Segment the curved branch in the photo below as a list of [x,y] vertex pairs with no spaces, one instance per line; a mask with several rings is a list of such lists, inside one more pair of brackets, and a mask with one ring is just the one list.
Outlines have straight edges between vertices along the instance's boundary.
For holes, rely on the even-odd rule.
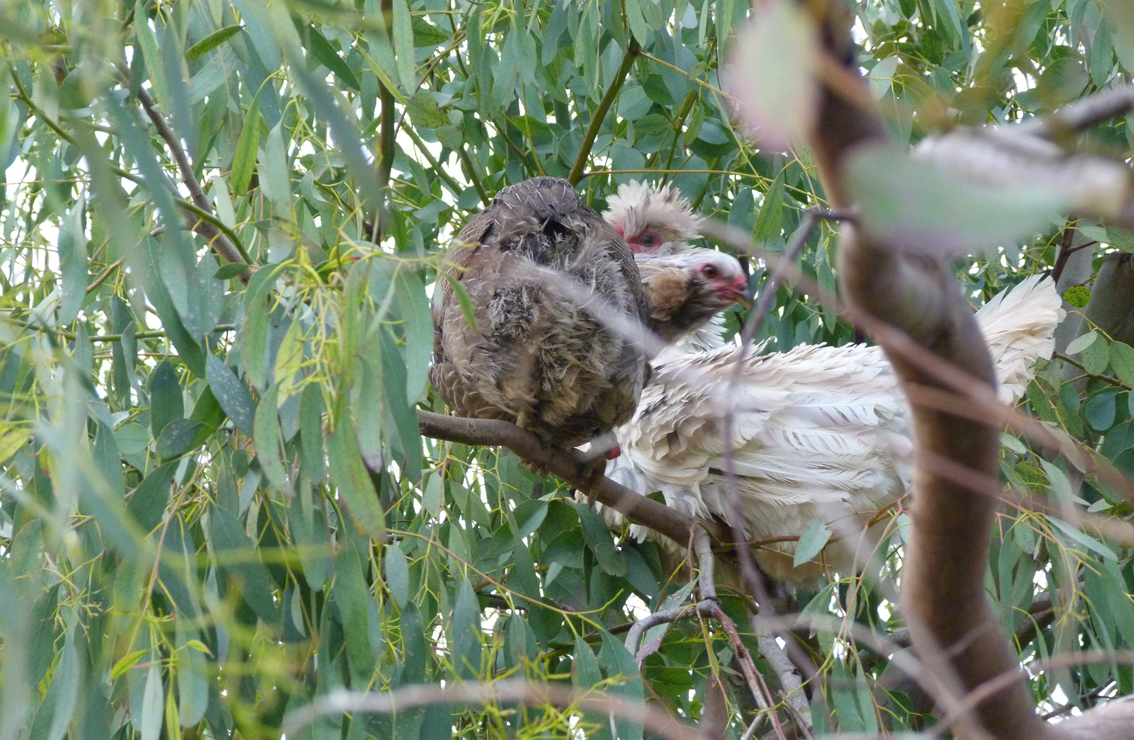
[[1127,85],[1104,91],[1068,105],[1048,115],[1008,127],[1019,133],[1040,135],[1050,138],[1057,138],[1063,134],[1080,132],[1107,120],[1127,113],[1134,109],[1134,86]]
[[557,475],[589,497],[616,510],[634,522],[648,527],[684,546],[689,540],[694,524],[705,527],[718,542],[723,541],[727,535],[713,522],[696,521],[677,510],[651,500],[607,478],[592,475],[592,467],[575,451],[558,450],[543,446],[538,437],[509,422],[448,416],[419,410],[417,414],[421,433],[429,437],[473,445],[502,445],[522,458]]
[[363,692],[340,689],[317,697],[310,703],[288,714],[284,721],[284,731],[290,738],[322,717],[347,713],[384,713],[403,712],[413,707],[452,703],[494,703],[519,702],[529,705],[549,704],[561,707],[571,707],[625,718],[640,724],[649,732],[667,740],[697,740],[703,736],[695,729],[677,721],[665,710],[653,705],[602,692],[583,693],[559,684],[530,682],[524,679],[506,679],[494,682],[457,683],[442,687],[436,684],[413,684],[390,691]]
[[[999,429],[990,419],[976,420],[911,402],[918,452],[912,488],[911,533],[905,556],[902,605],[916,650],[944,681],[957,682],[969,692],[999,676],[1019,674],[1016,658],[983,589],[995,500],[927,462],[926,453],[954,464],[974,477],[997,481],[999,461]],[[843,232],[839,249],[840,281],[850,302],[864,312],[889,323],[934,354],[992,391],[995,387],[995,373],[985,341],[945,262],[904,256],[863,230],[848,225]],[[830,60],[843,63],[837,90],[829,75],[822,80],[816,126],[808,137],[827,190],[837,208],[853,204],[843,184],[844,163],[862,146],[889,145],[889,137],[878,111],[864,103],[867,87],[859,72],[849,31],[849,13],[841,3],[829,2],[819,9],[818,21]],[[973,712],[957,717],[960,736],[1026,740],[1048,737],[1052,728],[1039,718],[1025,681],[1014,681],[983,697]],[[912,385],[945,390],[949,387],[881,336],[879,340],[905,389]]]

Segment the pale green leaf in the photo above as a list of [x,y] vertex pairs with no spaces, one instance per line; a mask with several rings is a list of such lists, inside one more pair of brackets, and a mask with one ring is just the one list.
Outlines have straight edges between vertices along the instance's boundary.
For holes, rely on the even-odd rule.
[[726,88],[735,98],[740,114],[750,133],[766,146],[776,150],[786,150],[798,139],[809,132],[817,112],[819,98],[816,71],[818,56],[817,40],[811,23],[802,8],[788,1],[756,5],[751,21],[738,35],[726,71]]
[[800,536],[794,555],[793,566],[798,567],[814,559],[824,548],[832,536],[832,532],[822,520],[814,518]]

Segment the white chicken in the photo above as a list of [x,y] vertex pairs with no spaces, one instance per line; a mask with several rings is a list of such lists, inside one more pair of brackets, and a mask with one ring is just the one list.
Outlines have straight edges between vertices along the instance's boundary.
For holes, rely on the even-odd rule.
[[[863,534],[865,523],[908,491],[912,471],[910,409],[880,348],[860,344],[847,346],[803,345],[782,353],[760,354],[759,348],[748,348],[736,373],[741,348],[732,345],[703,350],[674,347],[653,362],[653,372],[632,420],[615,431],[623,454],[608,467],[606,474],[640,493],[661,492],[667,503],[693,516],[729,518],[726,461],[730,455],[743,507],[739,513],[752,541],[800,536],[813,520],[818,519],[840,538],[823,555],[836,571],[846,572],[876,545],[876,533]],[[1052,354],[1054,328],[1064,314],[1052,280],[1034,275],[991,300],[976,314],[1001,379],[1001,398],[1015,402],[1028,383],[1035,360]],[[643,231],[666,234],[665,250],[680,250],[695,232],[686,201],[643,188],[623,186],[605,217],[634,246]],[[819,573],[819,562],[793,567],[795,541],[769,543],[755,554],[762,569],[773,579],[799,583],[812,580]],[[657,201],[686,212],[683,220],[665,212],[667,233],[640,214],[658,214]],[[631,534],[642,540],[649,531],[633,525]],[[653,196],[650,209],[630,199]],[[670,227],[680,222],[690,226],[684,233]],[[731,417],[730,434],[726,445],[725,419]],[[619,520],[615,512],[604,512],[611,524]]]

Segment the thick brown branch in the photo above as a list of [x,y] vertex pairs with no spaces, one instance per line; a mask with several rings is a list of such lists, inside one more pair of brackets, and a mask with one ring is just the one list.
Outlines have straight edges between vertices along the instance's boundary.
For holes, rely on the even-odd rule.
[[[995,500],[924,463],[926,454],[952,462],[975,477],[996,480],[998,472],[999,429],[989,420],[973,420],[913,403],[914,436],[920,450],[912,488],[911,531],[903,575],[903,606],[916,650],[945,681],[957,681],[969,692],[1001,675],[1019,673],[1016,659],[983,590]],[[866,313],[890,323],[937,356],[991,389],[995,388],[994,367],[976,321],[958,291],[948,268],[943,263],[906,258],[848,225],[840,243],[840,281],[851,303]],[[816,128],[809,140],[833,204],[842,208],[852,203],[842,183],[844,162],[861,146],[884,144],[889,140],[879,114],[860,102],[850,104],[846,92],[833,89],[826,78]],[[1043,738],[1049,727],[1038,718],[1026,684],[1017,680],[984,697],[973,714],[955,717],[961,737]],[[833,58],[844,61],[852,84],[866,90],[853,58],[848,15],[841,3],[827,2],[823,8],[822,35]],[[942,381],[880,339],[902,383],[943,389]]]
[[[502,445],[521,457],[560,477],[590,498],[616,510],[634,522],[648,527],[685,546],[691,536],[694,520],[676,510],[647,498],[607,478],[588,475],[589,467],[577,453],[545,447],[538,437],[509,422],[447,416],[418,410],[419,429],[423,435],[439,439],[475,445]],[[697,526],[704,526],[719,543],[728,537],[716,523],[699,521]]]

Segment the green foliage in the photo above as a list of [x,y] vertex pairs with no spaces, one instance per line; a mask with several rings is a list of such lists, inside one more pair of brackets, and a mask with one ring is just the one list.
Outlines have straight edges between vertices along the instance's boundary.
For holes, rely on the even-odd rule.
[[[337,690],[378,691],[524,678],[661,705],[686,720],[699,720],[708,676],[737,677],[734,649],[715,621],[680,620],[646,635],[658,648],[639,667],[622,643],[627,624],[650,611],[689,603],[684,570],[670,580],[657,549],[611,533],[560,484],[531,475],[512,454],[420,437],[415,409],[444,410],[426,382],[432,338],[428,304],[440,248],[496,190],[535,174],[565,176],[580,162],[586,198],[599,208],[617,184],[638,177],[672,181],[702,210],[754,235],[770,253],[782,251],[808,208],[826,202],[807,153],[758,152],[733,124],[719,86],[723,55],[749,8],[737,0],[521,3],[402,0],[335,3],[198,0],[147,2],[13,0],[0,6],[0,268],[0,738],[127,737],[278,738],[285,718]],[[1130,29],[1088,0],[1022,0],[989,10],[950,0],[856,3],[864,64],[899,141],[916,140],[942,122],[1005,122],[1044,112],[1129,74]],[[1131,552],[1059,518],[1005,510],[994,546],[988,586],[1025,662],[1089,647],[1111,657],[1042,674],[1031,684],[1045,708],[1134,691],[1130,662],[1114,655],[1134,648]],[[828,682],[810,688],[817,729],[861,731],[921,726],[905,700],[871,688],[888,663],[849,632],[852,625],[887,633],[901,626],[895,607],[858,579],[795,592],[784,602],[811,621],[800,640]],[[1125,473],[1134,471],[1134,350],[1097,332],[1065,349],[1075,362],[1048,364],[1027,394],[1030,410],[1060,435],[1078,440]],[[611,737],[605,713],[547,704],[449,702],[436,692],[429,703],[386,714],[327,712],[292,737]],[[1022,490],[1102,514],[1130,517],[1130,499],[1103,478],[1008,437],[1004,476]],[[982,260],[963,274],[978,304],[1020,277],[1055,265],[1066,228],[1038,219],[1024,241]],[[757,335],[781,351],[802,342],[849,343],[854,333],[832,310],[784,289]],[[825,226],[807,239],[802,272],[833,292],[833,233]],[[1126,150],[1131,133],[1123,119],[1090,133],[1097,149]],[[756,655],[746,597],[726,591],[723,605]],[[780,59],[752,72],[782,93]],[[1095,227],[1098,253],[1129,236]],[[831,532],[812,526],[803,545],[818,552]],[[900,565],[901,516],[897,516],[889,569]],[[640,46],[624,82],[617,75],[632,40]],[[607,114],[595,121],[607,91],[622,84]],[[739,737],[751,719],[734,715],[727,737]],[[639,732],[622,716],[613,725],[621,737]],[[748,699],[735,690],[729,708],[740,712]],[[774,691],[776,674],[756,661]],[[152,96],[152,119],[137,92]]]

